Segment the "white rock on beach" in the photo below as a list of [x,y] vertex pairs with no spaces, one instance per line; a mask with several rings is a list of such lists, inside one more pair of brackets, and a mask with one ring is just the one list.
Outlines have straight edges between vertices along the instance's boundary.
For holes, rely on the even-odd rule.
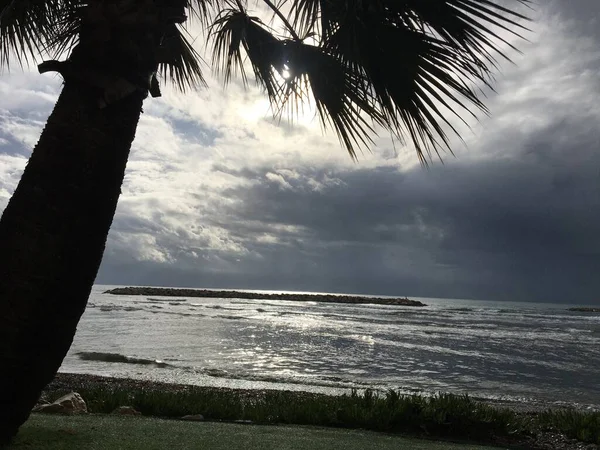
[[88,413],[87,406],[80,393],[72,392],[62,397],[61,397],[52,403],[37,406],[33,411],[35,412],[50,413],[77,414]]

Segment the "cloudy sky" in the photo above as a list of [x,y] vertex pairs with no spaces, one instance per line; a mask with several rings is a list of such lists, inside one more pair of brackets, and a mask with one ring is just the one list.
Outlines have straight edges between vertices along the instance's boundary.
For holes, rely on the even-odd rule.
[[[503,62],[494,93],[486,99],[492,115],[471,122],[472,130],[462,128],[465,142],[453,141],[454,157],[449,155],[426,170],[420,167],[412,147],[394,147],[385,135],[376,139],[377,146],[353,163],[331,132],[324,133],[308,111],[293,125],[272,120],[264,94],[253,87],[246,90],[236,81],[223,91],[219,80],[209,78],[209,89],[182,95],[165,88],[163,98],[147,100],[130,159],[122,195],[98,279],[98,283],[322,291],[436,297],[600,303],[600,2],[596,0],[538,0],[528,42],[518,42],[523,55],[511,53],[515,65]],[[5,207],[60,90],[60,77],[16,70],[0,75],[0,212]]]

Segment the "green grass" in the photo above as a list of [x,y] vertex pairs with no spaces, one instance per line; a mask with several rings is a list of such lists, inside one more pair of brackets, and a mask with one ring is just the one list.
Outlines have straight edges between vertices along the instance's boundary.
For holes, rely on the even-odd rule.
[[326,450],[332,449],[355,450],[371,449],[384,450],[494,450],[488,447],[420,440],[358,430],[346,430],[296,426],[253,426],[210,422],[194,423],[156,418],[111,416],[107,415],[65,416],[34,414],[22,428],[10,450],[24,449],[57,450],[142,450],[189,449],[231,450],[235,449],[254,450],[295,450],[299,449]]
[[[354,392],[350,395],[335,396],[283,391],[244,391],[190,387],[182,391],[168,392],[155,389],[125,389],[117,387],[96,386],[77,390],[86,401],[91,412],[98,413],[108,413],[122,405],[132,406],[147,416],[170,418],[191,414],[202,414],[208,420],[248,420],[260,424],[290,424],[362,429],[375,431],[481,442],[497,442],[498,438],[518,441],[534,435],[540,431],[556,431],[585,442],[600,443],[600,413],[584,413],[567,410],[551,411],[532,415],[520,414],[508,409],[496,408],[473,400],[466,396],[439,394],[433,397],[411,396],[402,396],[393,391],[384,396],[379,396],[368,390],[363,393]],[[52,399],[63,393],[56,391]]]
[[560,410],[556,411],[549,411],[539,414],[537,421],[540,427],[549,430],[556,430],[561,432],[568,436],[584,442],[600,444],[600,412],[588,413],[572,410]]

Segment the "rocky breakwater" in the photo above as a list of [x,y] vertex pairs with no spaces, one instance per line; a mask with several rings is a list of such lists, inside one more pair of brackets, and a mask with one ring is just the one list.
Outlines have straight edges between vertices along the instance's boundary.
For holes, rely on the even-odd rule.
[[569,311],[580,312],[585,312],[600,313],[600,307],[596,308],[597,307],[574,307],[566,309]]
[[406,306],[422,307],[427,305],[419,301],[413,300],[406,298],[385,298],[347,295],[319,294],[289,293],[262,293],[227,290],[188,289],[172,288],[140,287],[124,287],[110,290],[103,292],[109,294],[122,295],[161,296],[178,297],[225,298],[300,301],[309,301],[335,303],[356,304],[372,304]]

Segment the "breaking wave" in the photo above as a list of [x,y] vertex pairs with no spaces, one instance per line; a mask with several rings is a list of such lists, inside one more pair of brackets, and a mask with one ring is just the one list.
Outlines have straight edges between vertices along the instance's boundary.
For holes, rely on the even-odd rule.
[[163,299],[155,298],[147,298],[147,301],[152,302],[158,302],[173,303],[177,302],[178,303],[186,302],[188,300],[186,299],[169,298],[171,297]]
[[80,359],[90,361],[96,361],[118,363],[146,365],[153,365],[157,367],[171,367],[171,365],[160,360],[149,359],[132,357],[116,353],[92,352],[79,352],[77,354]]

